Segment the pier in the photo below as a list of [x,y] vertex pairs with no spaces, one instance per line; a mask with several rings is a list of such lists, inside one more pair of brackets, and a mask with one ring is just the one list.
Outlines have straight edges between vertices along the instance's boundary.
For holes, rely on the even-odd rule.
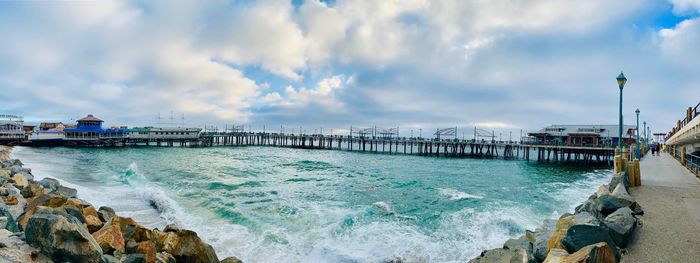
[[497,158],[511,160],[517,159],[531,161],[561,163],[611,163],[614,153],[614,148],[602,146],[598,147],[586,146],[523,144],[515,142],[508,142],[449,139],[443,140],[420,138],[397,138],[355,137],[340,135],[331,136],[318,134],[313,135],[269,133],[231,132],[204,132],[196,142],[180,143],[180,145],[195,146],[264,146],[309,149],[342,150],[356,152],[390,154],[399,154],[423,156],[462,158]]

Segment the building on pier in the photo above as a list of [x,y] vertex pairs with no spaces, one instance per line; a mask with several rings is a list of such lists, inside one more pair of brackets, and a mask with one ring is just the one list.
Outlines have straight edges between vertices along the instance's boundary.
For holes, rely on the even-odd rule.
[[200,137],[201,128],[193,128],[175,127],[171,128],[157,127],[137,127],[130,129],[129,136],[130,139],[145,140],[194,140]]
[[24,125],[24,121],[22,116],[1,114],[0,117],[0,144],[7,144],[21,141],[25,138]]
[[126,139],[129,134],[129,130],[125,127],[115,127],[104,129],[102,127],[103,120],[93,116],[92,114],[78,120],[75,128],[64,128],[65,140],[74,141],[88,141],[111,140],[117,140]]
[[[528,133],[531,138],[528,143],[533,144],[556,145],[579,146],[599,147],[608,146],[615,146],[618,142],[619,125],[550,125],[536,132]],[[622,135],[623,144],[629,145],[636,142],[636,126],[630,125],[623,125]]]

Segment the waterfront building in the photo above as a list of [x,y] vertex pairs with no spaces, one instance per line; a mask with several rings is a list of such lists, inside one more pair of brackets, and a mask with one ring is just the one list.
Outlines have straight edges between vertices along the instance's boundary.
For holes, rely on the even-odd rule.
[[[529,143],[536,144],[579,146],[589,146],[593,147],[612,146],[616,145],[619,139],[618,134],[619,125],[551,125],[541,129],[537,132],[527,133],[530,137]],[[637,127],[633,125],[624,125],[622,133],[623,135],[623,144],[630,144],[636,142],[635,132]]]
[[114,127],[107,129],[103,129],[102,126],[103,120],[96,117],[91,114],[78,120],[75,128],[64,128],[65,140],[78,141],[88,141],[111,140],[117,140],[126,139],[130,131],[125,127]]
[[24,127],[24,121],[22,116],[2,114],[0,114],[0,144],[5,144],[9,143],[16,142],[23,140],[25,136]]
[[201,128],[194,128],[174,127],[170,128],[162,127],[136,127],[131,129],[130,128],[129,137],[131,139],[144,140],[183,140],[196,139],[200,137]]
[[39,130],[42,131],[47,131],[53,129],[58,129],[62,130],[65,128],[66,128],[62,122],[41,122],[39,126]]

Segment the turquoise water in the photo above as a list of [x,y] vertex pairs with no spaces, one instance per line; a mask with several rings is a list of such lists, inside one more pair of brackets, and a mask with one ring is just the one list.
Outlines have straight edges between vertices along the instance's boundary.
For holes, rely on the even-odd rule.
[[440,158],[262,147],[214,148],[118,148],[110,149],[32,148],[17,147],[12,154],[34,170],[37,178],[51,176],[79,189],[79,197],[98,205],[111,206],[121,214],[135,218],[146,226],[162,228],[169,221],[194,230],[215,248],[220,257],[235,255],[247,262],[378,262],[395,257],[401,257],[410,261],[443,262],[463,262],[479,254],[481,250],[500,246],[506,240],[538,226],[544,220],[572,210],[612,176],[611,171],[537,164],[520,161]]

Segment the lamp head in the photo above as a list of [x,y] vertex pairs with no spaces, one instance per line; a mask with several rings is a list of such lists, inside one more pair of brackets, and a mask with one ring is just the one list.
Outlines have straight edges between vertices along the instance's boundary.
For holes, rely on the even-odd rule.
[[624,86],[627,80],[627,79],[622,72],[621,72],[616,79],[620,89],[623,89]]
[[640,114],[640,110],[638,109],[636,109],[635,112],[637,116]]

